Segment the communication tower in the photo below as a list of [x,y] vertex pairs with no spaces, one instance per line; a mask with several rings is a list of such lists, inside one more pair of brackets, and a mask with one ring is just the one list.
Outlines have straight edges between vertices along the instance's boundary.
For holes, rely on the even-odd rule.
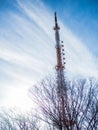
[[57,74],[57,80],[58,92],[61,96],[63,93],[62,88],[63,90],[66,89],[65,79],[64,76],[65,63],[65,59],[64,55],[65,57],[64,48],[63,41],[60,40],[60,36],[59,33],[60,27],[58,25],[56,13],[55,11],[55,27],[54,25],[55,34],[56,48],[57,63],[57,65],[55,67]]

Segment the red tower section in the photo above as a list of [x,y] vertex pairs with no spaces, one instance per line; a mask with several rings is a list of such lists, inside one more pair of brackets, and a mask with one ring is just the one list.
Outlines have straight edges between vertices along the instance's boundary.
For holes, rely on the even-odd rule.
[[[63,70],[64,68],[64,63],[65,65],[64,59],[66,59],[62,56],[64,56],[63,50],[64,51],[63,47],[65,46],[63,45],[61,45],[61,43],[59,33],[60,27],[58,26],[56,13],[55,11],[55,28],[54,26],[55,33],[56,47],[57,61],[56,70]],[[63,42],[62,41],[62,43],[63,43]]]

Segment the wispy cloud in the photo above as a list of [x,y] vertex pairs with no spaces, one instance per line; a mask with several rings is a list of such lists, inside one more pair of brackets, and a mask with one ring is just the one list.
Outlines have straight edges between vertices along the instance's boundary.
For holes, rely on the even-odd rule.
[[[20,94],[15,94],[16,90],[18,91],[25,88],[26,91],[35,81],[40,79],[48,74],[53,72],[54,71],[54,67],[56,63],[55,44],[54,36],[54,32],[52,28],[54,24],[54,20],[52,12],[40,1],[36,0],[29,1],[17,0],[17,8],[20,12],[9,12],[7,18],[5,16],[6,26],[2,28],[0,34],[0,73],[0,78],[3,74],[4,76],[0,80],[0,86],[3,90],[3,86],[6,86],[6,88],[13,91],[8,93],[7,94],[10,98],[8,101],[6,98],[6,93],[5,93],[6,89],[3,92],[6,102],[12,101],[12,96],[13,96],[17,99],[18,95],[20,98],[24,96],[24,94],[20,92]],[[74,35],[72,31],[63,24],[59,18],[59,24],[61,28],[60,32],[61,38],[64,42],[65,48],[66,62],[66,70],[69,76],[70,75],[77,75],[79,74],[87,76],[97,76],[98,69],[95,62],[96,60],[94,57],[80,40]],[[9,96],[11,93],[15,93],[11,96]],[[26,92],[25,95],[26,97]]]

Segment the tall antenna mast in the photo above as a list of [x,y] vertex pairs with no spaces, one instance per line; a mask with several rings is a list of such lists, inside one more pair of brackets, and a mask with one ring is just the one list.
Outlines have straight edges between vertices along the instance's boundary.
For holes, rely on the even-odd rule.
[[57,87],[58,95],[58,99],[59,103],[58,101],[60,112],[59,110],[60,117],[59,115],[60,119],[59,117],[59,123],[60,123],[62,128],[60,129],[64,130],[63,129],[65,130],[66,127],[70,127],[70,126],[75,124],[74,120],[71,120],[69,117],[68,110],[67,112],[65,107],[67,104],[67,108],[69,105],[67,95],[66,85],[64,76],[64,72],[65,66],[64,67],[65,63],[65,60],[64,62],[65,58],[63,57],[64,55],[64,48],[63,50],[64,45],[61,44],[64,42],[60,41],[60,37],[59,33],[60,27],[58,25],[56,13],[55,11],[55,28],[54,26],[55,33],[56,49],[57,60],[57,64],[55,68],[57,73]]
[[54,25],[55,34],[56,48],[57,62],[57,64],[55,68],[57,73],[57,80],[58,90],[59,94],[62,94],[62,89],[65,89],[63,88],[67,89],[66,88],[64,76],[64,72],[65,66],[64,68],[65,63],[64,59],[65,61],[64,54],[65,56],[64,52],[64,48],[63,50],[64,45],[60,44],[64,42],[60,41],[60,37],[59,33],[60,27],[58,25],[56,13],[55,11],[55,27]]

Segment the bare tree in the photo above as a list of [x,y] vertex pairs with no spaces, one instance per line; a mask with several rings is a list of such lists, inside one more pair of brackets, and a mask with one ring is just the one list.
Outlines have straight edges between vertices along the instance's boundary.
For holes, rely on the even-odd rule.
[[18,113],[20,112],[16,113],[17,112],[13,110],[9,111],[11,110],[3,112],[0,113],[0,130],[39,130],[40,128],[40,122],[37,117],[38,116],[34,117],[33,118],[33,114],[31,112],[26,114]]
[[76,80],[68,82],[65,84],[66,89],[64,88],[62,88],[62,95],[58,96],[57,83],[57,81],[53,80],[51,80],[50,78],[44,80],[40,83],[35,86],[31,89],[30,90],[31,97],[33,101],[37,104],[40,109],[40,113],[47,123],[51,123],[49,124],[53,125],[54,129],[63,130],[97,130],[98,128],[98,87],[97,89],[98,85],[93,79],[91,80],[87,79],[89,80],[81,79],[83,80]]
[[38,129],[47,130],[98,130],[98,84],[93,79],[91,80],[84,80],[86,79],[79,80],[75,80],[66,82],[65,87],[64,89],[62,86],[62,94],[58,94],[58,89],[57,81],[49,79],[44,80],[35,86],[31,89],[30,88],[30,93],[33,100],[38,106],[39,113],[37,115],[33,113],[29,112],[25,114],[26,113],[21,113],[18,111],[12,110],[1,112],[0,113],[0,130],[40,130]]

